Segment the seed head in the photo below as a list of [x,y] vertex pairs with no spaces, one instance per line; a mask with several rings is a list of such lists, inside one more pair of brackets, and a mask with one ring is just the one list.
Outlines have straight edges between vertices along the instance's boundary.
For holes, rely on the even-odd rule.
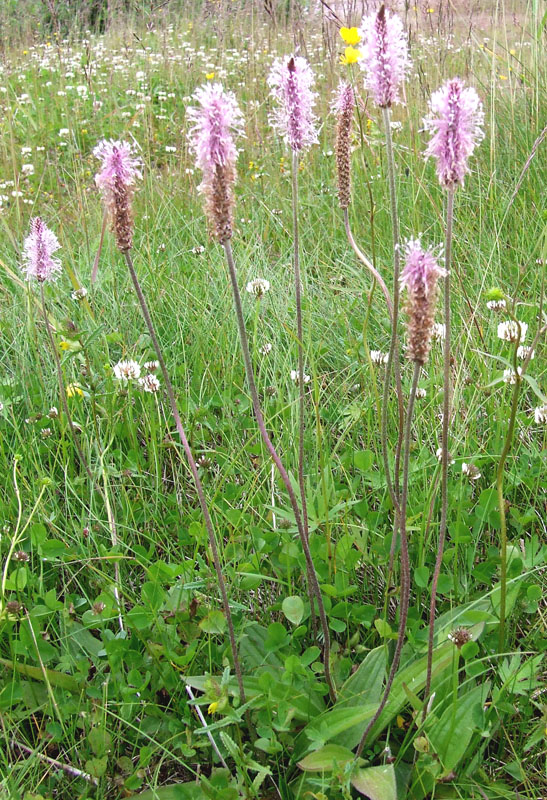
[[465,87],[461,79],[455,78],[448,81],[432,95],[429,103],[430,115],[424,119],[425,128],[434,132],[425,152],[426,157],[432,156],[436,159],[438,180],[443,187],[450,188],[463,184],[465,175],[469,170],[468,161],[475,148],[484,136],[482,127],[484,119],[484,115],[479,97],[473,88]]
[[349,83],[342,83],[339,88],[335,105],[337,116],[336,141],[336,157],[338,184],[338,193],[340,208],[345,209],[350,205],[351,185],[351,137],[353,117],[355,102],[354,90]]
[[212,233],[222,244],[232,237],[237,151],[234,136],[242,133],[243,123],[243,116],[233,93],[224,90],[220,83],[202,85],[195,92],[193,97],[197,105],[188,109],[187,114],[192,125],[189,131],[190,147],[196,158],[196,165],[202,172],[203,177],[199,189],[205,199],[205,208]]
[[136,180],[141,178],[140,165],[140,160],[134,156],[131,145],[126,142],[110,140],[101,140],[92,152],[101,162],[101,168],[95,177],[96,183],[101,192],[105,206],[111,216],[112,228],[116,238],[116,243],[121,252],[125,252],[131,249],[133,232],[132,199],[135,188]]
[[24,241],[22,270],[28,280],[34,279],[41,283],[55,280],[57,275],[61,270],[60,261],[52,255],[61,247],[55,234],[48,228],[39,216],[31,220],[29,234]]
[[439,277],[446,275],[446,271],[438,265],[437,259],[432,251],[423,249],[419,240],[409,240],[406,246],[406,257],[405,266],[401,274],[401,285],[406,288],[408,293],[407,308],[408,355],[411,360],[424,364],[427,360],[431,345],[437,296],[437,282]]
[[381,107],[390,107],[393,103],[400,102],[399,89],[410,67],[407,39],[401,18],[386,10],[383,3],[377,13],[364,18],[359,31],[363,39],[360,64],[366,73],[365,86],[372,94],[377,105]]
[[271,117],[271,123],[291,149],[296,152],[306,149],[317,142],[317,122],[313,109],[317,94],[312,90],[315,80],[312,70],[305,58],[295,55],[275,60],[268,77],[268,84],[278,104]]

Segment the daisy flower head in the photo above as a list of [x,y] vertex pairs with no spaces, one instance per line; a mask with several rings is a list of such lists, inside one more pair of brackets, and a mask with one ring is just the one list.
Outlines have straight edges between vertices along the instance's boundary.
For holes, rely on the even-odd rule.
[[399,90],[410,67],[410,60],[407,40],[402,21],[398,15],[393,14],[382,4],[377,13],[369,15],[363,19],[359,32],[362,38],[360,65],[365,72],[365,86],[372,94],[375,102],[378,106],[386,108],[397,102],[401,102]]
[[460,78],[454,78],[448,81],[431,96],[429,103],[429,116],[424,119],[425,128],[433,133],[425,152],[426,158],[433,157],[437,163],[437,174],[439,182],[444,188],[453,188],[458,185],[463,185],[465,175],[469,172],[468,162],[475,148],[484,137],[483,128],[484,115],[481,102],[474,88],[464,86]]
[[295,152],[299,152],[317,143],[317,120],[313,110],[317,95],[313,90],[315,79],[312,71],[306,59],[299,56],[292,55],[274,60],[268,79],[268,84],[277,104],[271,116],[271,124],[291,149]]
[[35,217],[30,224],[30,232],[24,241],[22,261],[23,260],[22,270],[27,280],[36,280],[41,283],[55,280],[61,269],[60,260],[53,255],[61,246],[55,234],[48,228],[40,217]]

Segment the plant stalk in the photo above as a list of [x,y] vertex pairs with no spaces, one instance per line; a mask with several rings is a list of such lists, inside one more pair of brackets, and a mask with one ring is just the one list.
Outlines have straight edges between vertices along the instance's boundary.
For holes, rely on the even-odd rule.
[[207,532],[227,623],[232,654],[239,691],[241,705],[246,701],[241,668],[237,649],[232,616],[218,551],[215,534],[195,460],[184,430],[177,406],[173,387],[171,383],[163,355],[149,311],[148,306],[135,270],[130,251],[124,251],[124,256],[141,308],[142,313],[150,335],[162,373],[175,425],[188,461],[196,489]]
[[246,375],[254,411],[262,438],[280,474],[287,491],[294,514],[306,561],[309,585],[310,602],[313,606],[313,595],[316,599],[323,635],[325,677],[329,690],[329,694],[332,702],[336,701],[336,694],[330,670],[330,638],[328,624],[320,589],[298,503],[287,472],[271,440],[266,428],[255,383],[240,295],[237,279],[237,275],[230,240],[225,240],[223,244],[231,280],[235,308]]

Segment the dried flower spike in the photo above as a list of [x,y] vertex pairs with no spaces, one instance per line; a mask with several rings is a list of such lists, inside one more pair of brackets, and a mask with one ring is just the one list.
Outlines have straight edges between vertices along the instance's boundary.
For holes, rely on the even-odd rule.
[[34,279],[41,283],[54,280],[61,269],[60,261],[52,255],[61,247],[53,231],[49,230],[41,218],[37,217],[31,220],[30,231],[24,242],[22,270],[28,280]]
[[447,273],[440,267],[435,256],[431,250],[424,250],[418,240],[410,240],[406,246],[406,257],[405,266],[401,274],[401,285],[407,289],[408,294],[407,309],[408,355],[411,360],[424,364],[428,357],[431,345],[437,296],[437,279]]
[[298,152],[309,147],[317,141],[317,122],[313,109],[315,102],[316,94],[312,89],[315,79],[307,60],[299,56],[287,56],[274,62],[268,77],[268,84],[278,104],[271,117],[271,122],[274,127],[293,151]]
[[475,148],[484,136],[482,127],[484,119],[482,105],[474,88],[466,87],[460,79],[455,78],[448,81],[430,97],[430,116],[424,119],[425,128],[434,132],[425,152],[426,157],[434,157],[437,162],[437,174],[440,184],[446,188],[452,188],[458,185],[463,185],[465,175],[469,170],[468,161]]
[[363,40],[361,48],[362,58],[359,65],[366,71],[365,86],[372,93],[375,103],[382,108],[390,107],[393,103],[400,102],[399,88],[403,81],[410,66],[406,34],[400,17],[389,12],[382,3],[377,13],[364,18],[359,31]]
[[202,85],[196,90],[193,96],[198,105],[187,110],[188,119],[193,123],[189,131],[190,147],[196,158],[196,165],[201,170],[203,175],[199,190],[205,197],[205,209],[213,234],[221,244],[231,238],[233,229],[234,193],[237,153],[234,136],[242,133],[243,117],[233,93],[224,90],[220,83]]
[[350,83],[342,83],[339,88],[336,100],[335,107],[337,114],[336,143],[336,156],[339,204],[342,209],[348,208],[350,203],[351,185],[351,137],[353,116],[355,105],[354,91]]
[[123,252],[130,251],[132,244],[133,230],[132,199],[137,179],[141,179],[140,162],[134,155],[130,144],[125,142],[110,140],[103,140],[94,148],[93,153],[101,162],[101,168],[95,179],[96,183],[102,194],[103,200],[111,218],[113,231],[115,235],[118,248]]

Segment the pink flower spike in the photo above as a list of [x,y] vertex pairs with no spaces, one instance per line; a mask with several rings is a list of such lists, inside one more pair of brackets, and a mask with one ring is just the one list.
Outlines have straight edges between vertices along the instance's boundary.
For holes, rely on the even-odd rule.
[[195,90],[193,98],[199,105],[187,109],[187,117],[193,124],[189,131],[190,148],[196,157],[196,165],[204,174],[218,166],[234,166],[237,159],[237,151],[233,137],[242,134],[244,119],[234,94],[224,90],[220,83],[204,85]]
[[400,102],[399,89],[410,67],[410,60],[406,35],[401,18],[389,12],[382,3],[377,13],[364,18],[359,31],[363,41],[360,46],[362,57],[359,63],[366,73],[365,86],[372,94],[377,105],[381,107],[390,107],[393,103]]
[[317,94],[312,90],[315,80],[312,70],[305,58],[298,56],[287,56],[282,59],[276,59],[272,66],[268,79],[268,84],[278,104],[271,117],[271,124],[293,151],[298,152],[309,147],[318,141],[317,136],[317,120],[313,110]]
[[408,240],[406,247],[406,254],[405,265],[400,277],[401,286],[407,288],[408,296],[406,311],[407,315],[408,355],[411,360],[424,364],[427,360],[429,354],[434,323],[437,297],[437,282],[439,278],[446,275],[446,271],[439,266],[437,259],[432,250],[423,250],[419,240]]
[[93,155],[102,161],[101,170],[95,177],[97,185],[105,196],[111,192],[115,192],[116,182],[127,188],[134,186],[136,180],[142,177],[140,170],[141,163],[139,159],[134,156],[131,145],[126,142],[110,140],[101,140],[93,150]]
[[22,270],[25,274],[27,280],[35,279],[40,282],[54,281],[61,270],[60,261],[51,255],[61,247],[56,236],[45,224],[41,218],[37,217],[31,220],[30,231],[24,242]]
[[437,173],[440,184],[446,188],[463,185],[465,173],[469,172],[468,161],[475,148],[484,136],[482,127],[484,118],[481,102],[475,90],[470,87],[466,88],[460,79],[455,78],[448,81],[432,95],[429,102],[430,116],[424,120],[425,125],[433,134],[425,152],[426,157],[433,156],[437,162]]
[[132,199],[135,188],[136,180],[142,177],[140,170],[141,162],[133,153],[131,145],[125,142],[110,140],[103,140],[94,148],[93,153],[101,162],[101,170],[95,177],[95,181],[101,192],[106,207],[111,217],[112,225],[118,247],[123,253],[131,250],[133,231]]

